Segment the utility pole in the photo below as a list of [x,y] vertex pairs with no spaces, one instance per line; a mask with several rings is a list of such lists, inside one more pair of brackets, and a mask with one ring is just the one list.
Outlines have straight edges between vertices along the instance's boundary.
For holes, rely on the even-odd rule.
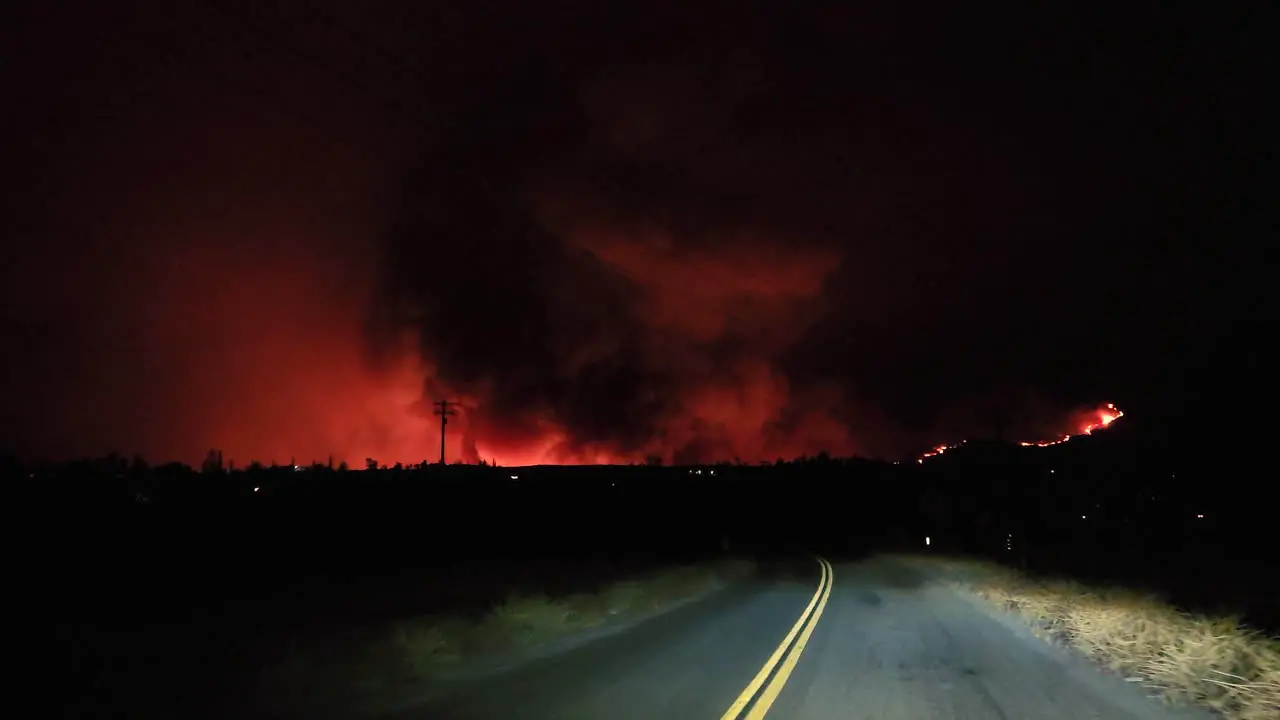
[[456,416],[456,411],[453,407],[459,404],[458,402],[445,400],[440,400],[433,403],[435,407],[434,414],[441,417],[440,462],[441,466],[445,464],[445,437],[448,416]]

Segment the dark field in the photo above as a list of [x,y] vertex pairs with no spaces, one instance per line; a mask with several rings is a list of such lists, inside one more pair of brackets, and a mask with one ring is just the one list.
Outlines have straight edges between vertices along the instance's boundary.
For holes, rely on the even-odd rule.
[[[1275,575],[1267,573],[1245,523],[1207,509],[1208,518],[1188,518],[1180,502],[1126,507],[1109,518],[1080,519],[1076,508],[1029,502],[1043,467],[921,467],[830,461],[777,467],[436,468],[363,472],[268,470],[212,475],[91,469],[11,479],[20,500],[12,519],[44,548],[22,562],[22,586],[49,644],[48,676],[55,678],[69,717],[193,717],[276,712],[287,694],[322,697],[321,674],[289,671],[290,663],[363,665],[369,676],[391,673],[388,657],[361,657],[391,633],[420,632],[424,618],[488,628],[486,619],[532,598],[583,611],[630,579],[656,591],[627,607],[649,610],[709,588],[692,581],[715,561],[814,552],[845,559],[883,550],[967,553],[1038,571],[1069,574],[1083,580],[1153,588],[1188,609],[1239,612],[1258,627],[1277,628]],[[468,634],[463,659],[555,635],[551,632],[514,640]],[[598,618],[584,617],[564,631],[596,625]],[[416,669],[419,679],[433,675],[434,666]]]

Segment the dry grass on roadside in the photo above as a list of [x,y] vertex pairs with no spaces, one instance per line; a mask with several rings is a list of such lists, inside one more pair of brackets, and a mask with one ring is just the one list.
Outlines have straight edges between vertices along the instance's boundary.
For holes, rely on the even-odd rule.
[[1042,638],[1067,644],[1111,670],[1143,680],[1171,701],[1195,703],[1212,708],[1231,720],[1258,720],[1280,718],[1280,641],[1241,626],[1236,618],[1213,618],[1182,612],[1152,596],[1121,589],[1087,587],[1069,581],[1037,580],[997,565],[968,560],[937,560],[947,577],[999,608],[1018,613]]
[[399,688],[412,687],[471,660],[529,647],[601,625],[614,616],[632,616],[658,610],[681,600],[696,597],[752,572],[754,565],[748,561],[730,560],[672,568],[608,585],[595,592],[555,597],[544,594],[510,595],[478,616],[422,615],[363,630],[358,637],[338,644],[320,639],[288,652],[264,672],[263,682],[270,688],[268,694],[284,704],[309,703],[340,704],[394,696]]
[[396,622],[389,631],[397,650],[408,666],[424,673],[481,655],[530,646],[567,634],[598,626],[614,616],[650,612],[676,601],[701,595],[728,581],[741,577],[750,572],[751,564],[745,561],[726,561],[720,563],[679,567],[611,584],[597,592],[555,597],[539,594],[512,596],[495,605],[479,619],[470,621],[426,616]]

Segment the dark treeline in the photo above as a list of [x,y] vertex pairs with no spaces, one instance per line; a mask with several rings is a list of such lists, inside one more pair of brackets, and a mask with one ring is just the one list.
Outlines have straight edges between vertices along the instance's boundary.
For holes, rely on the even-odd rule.
[[831,553],[907,550],[980,554],[1022,567],[1156,589],[1197,610],[1245,610],[1249,619],[1275,626],[1275,574],[1266,572],[1265,502],[1247,503],[1204,469],[1177,467],[1157,454],[1137,453],[1119,432],[1041,449],[975,442],[916,464],[820,457],[757,465],[729,463],[684,467],[650,465],[511,468],[455,465],[382,466],[371,459],[360,470],[332,465],[225,468],[214,451],[201,470],[112,457],[37,469],[6,462],[6,485],[21,499],[22,517],[42,537],[59,539],[45,563],[57,563],[67,581],[147,586],[156,596],[216,597],[232,588],[248,588],[249,596],[295,577],[338,576],[349,578],[476,567],[534,567],[533,561],[651,563],[694,558],[729,550],[821,550]]
[[[372,461],[355,470],[336,465],[224,468],[215,451],[201,469],[113,457],[32,468],[11,460],[2,463],[11,524],[29,551],[17,554],[17,598],[32,605],[26,617],[45,619],[56,663],[49,670],[66,681],[68,696],[102,707],[190,705],[193,697],[215,708],[229,687],[241,687],[258,654],[310,632],[439,612],[478,613],[513,592],[581,592],[649,568],[736,553],[819,552],[837,560],[879,551],[971,554],[1025,569],[1157,591],[1189,610],[1240,613],[1251,625],[1280,630],[1277,578],[1263,531],[1274,508],[1263,488],[1241,499],[1249,479],[1210,464],[1174,463],[1167,452],[1137,452],[1121,433],[1106,433],[1043,449],[974,442],[917,463],[819,457],[763,465],[507,467],[426,464],[389,468]],[[135,687],[142,700],[95,697]],[[166,660],[197,652],[200,669]],[[146,680],[111,680],[115,671]]]
[[[371,458],[355,470],[341,464],[227,467],[213,450],[200,469],[113,456],[54,466],[25,466],[11,459],[2,464],[18,522],[46,541],[40,565],[58,566],[62,583],[146,588],[151,598],[176,596],[213,603],[233,589],[252,598],[299,577],[373,578],[415,570],[534,567],[533,561],[646,563],[688,559],[729,550],[859,552],[899,550],[976,553],[1031,570],[1055,571],[1096,582],[1143,585],[1197,610],[1243,610],[1249,619],[1276,627],[1276,574],[1267,572],[1268,487],[1238,491],[1249,482],[1211,465],[1172,461],[1169,452],[1142,451],[1122,432],[1107,432],[1046,448],[974,442],[922,461],[887,462],[820,456],[750,465],[733,462],[693,466],[542,466],[509,469],[485,465],[383,465]],[[164,603],[147,602],[148,612],[164,610]]]

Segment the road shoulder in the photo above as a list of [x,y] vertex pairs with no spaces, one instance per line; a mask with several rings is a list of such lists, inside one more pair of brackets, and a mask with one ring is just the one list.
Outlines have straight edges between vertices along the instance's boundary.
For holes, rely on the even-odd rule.
[[1218,716],[1202,708],[1171,705],[1163,702],[1155,690],[1147,687],[1141,682],[1112,673],[1071,649],[1038,637],[1027,624],[1014,615],[997,609],[965,590],[948,583],[940,583],[933,587],[935,592],[949,596],[979,617],[1000,628],[1010,636],[1011,641],[1030,652],[1058,663],[1073,680],[1136,718],[1202,720],[1212,720]]

